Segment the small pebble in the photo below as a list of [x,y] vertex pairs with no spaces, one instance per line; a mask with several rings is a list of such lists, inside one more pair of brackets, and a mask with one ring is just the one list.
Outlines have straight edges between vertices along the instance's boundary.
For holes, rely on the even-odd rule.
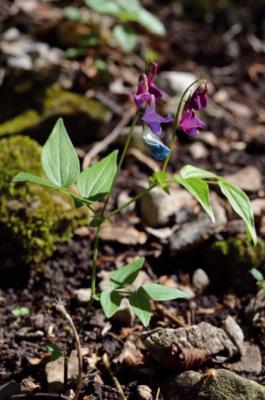
[[199,291],[203,291],[204,290],[208,287],[210,282],[209,279],[208,275],[206,273],[203,269],[199,268],[194,271],[192,279],[193,284]]
[[138,399],[141,400],[152,400],[152,391],[150,387],[146,385],[138,385],[136,390],[137,390]]

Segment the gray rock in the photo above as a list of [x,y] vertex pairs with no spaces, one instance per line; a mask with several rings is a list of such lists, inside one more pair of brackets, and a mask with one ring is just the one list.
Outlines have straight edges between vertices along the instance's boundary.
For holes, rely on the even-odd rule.
[[199,142],[194,142],[194,143],[190,145],[189,150],[190,153],[194,160],[195,159],[201,159],[206,158],[209,154],[209,152],[203,143]]
[[209,279],[208,275],[206,273],[203,269],[199,268],[194,271],[192,279],[192,282],[195,287],[196,288],[200,291],[202,291],[208,287],[210,282]]
[[236,173],[225,177],[228,181],[238,186],[242,189],[247,191],[252,192],[258,191],[262,189],[262,179],[261,174],[258,169],[252,166],[247,167],[240,170]]
[[75,296],[79,304],[87,304],[91,297],[91,289],[87,288],[82,288],[75,290]]
[[254,344],[246,342],[244,345],[245,349],[245,353],[241,358],[239,361],[232,363],[228,363],[224,364],[225,367],[235,372],[242,373],[249,373],[259,375],[262,371],[262,359],[260,350],[258,346]]
[[184,220],[192,214],[193,204],[193,200],[190,194],[184,190],[180,189],[171,189],[171,193],[169,195],[159,188],[156,188],[148,194],[142,197],[139,201],[142,218],[146,224],[152,227],[164,226],[168,223],[171,217],[175,217],[175,221],[179,218],[179,214],[183,214]]
[[151,353],[154,359],[159,362],[166,359],[167,353],[171,353],[172,345],[178,345],[184,348],[191,348],[203,350],[214,360],[218,362],[224,361],[235,355],[239,354],[238,348],[235,344],[233,338],[229,337],[227,333],[222,328],[218,328],[210,324],[203,322],[199,324],[188,327],[183,327],[175,329],[167,328],[159,328],[155,330],[147,332],[142,335],[142,338],[146,347]]
[[227,223],[227,219],[225,210],[221,204],[218,196],[212,193],[211,197],[213,210],[215,215],[215,222],[212,222],[209,217],[205,213],[201,213],[196,216],[193,220],[182,225],[181,229],[175,232],[170,239],[170,247],[172,252],[175,253],[188,250],[193,247],[195,247],[215,234],[221,231]]
[[187,88],[190,85],[197,80],[197,78],[194,74],[186,72],[167,71],[163,71],[158,75],[157,80],[159,87],[166,92],[171,96],[177,95],[181,95]]
[[251,380],[241,377],[234,373],[224,369],[216,370],[211,369],[204,374],[193,371],[187,371],[182,373],[172,380],[166,382],[166,384],[162,390],[166,400],[189,400],[193,399],[200,400],[265,400],[265,387]]
[[153,396],[152,395],[152,391],[150,387],[146,385],[138,385],[136,389],[137,395],[139,400],[152,400]]

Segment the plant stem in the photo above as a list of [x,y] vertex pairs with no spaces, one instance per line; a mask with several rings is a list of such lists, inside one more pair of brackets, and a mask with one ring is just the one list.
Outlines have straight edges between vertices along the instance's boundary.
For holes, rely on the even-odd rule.
[[70,315],[66,310],[62,302],[58,301],[55,305],[56,309],[62,314],[69,323],[73,331],[74,337],[76,344],[77,349],[78,367],[77,387],[76,390],[73,400],[77,400],[79,399],[82,383],[82,373],[83,367],[82,352],[81,345],[78,333],[73,321]]
[[[87,317],[88,313],[92,306],[95,299],[96,291],[96,273],[97,267],[98,249],[101,227],[101,223],[96,229],[95,241],[94,244],[92,260],[92,264],[91,287],[91,297],[89,301],[82,319],[79,330],[79,333],[81,333],[83,329],[85,321]],[[101,211],[100,216],[104,219],[105,212],[112,194],[116,181],[121,169],[123,162],[128,150],[134,131],[139,115],[139,112],[136,112],[132,122],[124,148],[119,162],[118,164],[117,171],[114,178],[110,191],[104,202],[103,207]]]
[[107,353],[104,353],[102,359],[104,365],[112,379],[116,387],[118,393],[121,400],[127,400],[127,398],[125,396],[122,388],[117,377],[116,377],[112,371],[111,366]]
[[131,198],[128,202],[116,209],[109,213],[106,217],[106,219],[108,219],[112,217],[114,215],[120,212],[128,207],[128,206],[136,201],[149,192],[158,185],[155,183],[154,183],[151,185],[146,189],[139,193],[135,196]]
[[173,132],[169,145],[170,152],[166,159],[165,160],[162,169],[162,171],[166,171],[171,155],[171,153],[173,149],[175,141],[175,135],[179,122],[180,117],[180,113],[182,109],[182,105],[186,102],[185,98],[192,86],[200,82],[200,80],[197,80],[187,87],[187,88],[183,93],[180,99],[177,109],[174,121],[173,128]]

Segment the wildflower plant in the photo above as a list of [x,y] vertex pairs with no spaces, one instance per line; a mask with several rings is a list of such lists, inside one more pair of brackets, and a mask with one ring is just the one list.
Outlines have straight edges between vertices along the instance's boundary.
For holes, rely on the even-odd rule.
[[[194,136],[206,125],[196,114],[207,106],[207,83],[202,79],[191,84],[183,94],[178,105],[175,117],[169,115],[163,116],[157,112],[157,105],[163,94],[154,82],[157,71],[157,63],[152,63],[147,65],[147,71],[140,75],[137,89],[133,97],[136,106],[136,110],[128,136],[121,154],[116,150],[81,172],[78,156],[68,135],[62,119],[58,119],[47,141],[43,147],[41,157],[41,163],[43,171],[46,177],[36,176],[26,172],[19,172],[14,179],[15,183],[27,181],[45,186],[49,189],[59,191],[71,197],[76,207],[86,206],[90,209],[92,216],[90,224],[95,230],[95,238],[92,262],[91,291],[91,298],[84,313],[81,330],[91,307],[94,302],[99,301],[107,318],[116,313],[124,296],[128,296],[129,302],[134,312],[145,326],[149,324],[151,316],[151,301],[165,301],[185,297],[185,293],[177,288],[173,288],[154,283],[149,283],[132,292],[130,287],[136,278],[144,263],[144,258],[139,258],[113,272],[110,277],[110,287],[99,293],[96,285],[98,249],[102,224],[111,222],[111,218],[129,206],[157,186],[169,193],[172,185],[182,185],[199,202],[211,219],[215,220],[209,193],[209,185],[217,185],[234,210],[244,221],[249,239],[256,244],[257,240],[253,215],[249,199],[240,188],[211,172],[189,165],[183,167],[177,175],[168,175],[167,168],[177,132],[181,128],[187,135]],[[109,203],[134,133],[135,127],[139,121],[142,125],[143,132],[142,137],[145,144],[150,150],[152,157],[161,162],[161,170],[150,177],[148,187],[120,207],[109,210]],[[163,125],[173,123],[173,133],[168,146],[161,139]]]

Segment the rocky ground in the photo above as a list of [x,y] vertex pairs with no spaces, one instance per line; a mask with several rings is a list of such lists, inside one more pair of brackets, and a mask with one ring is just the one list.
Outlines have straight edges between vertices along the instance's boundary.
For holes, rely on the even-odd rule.
[[[76,44],[75,32],[88,27],[72,20],[72,35],[64,35],[69,29],[69,21],[62,19],[62,4],[32,2],[28,9],[17,1],[12,14],[6,0],[6,11],[1,18],[1,65],[3,112],[0,122],[0,135],[4,140],[17,134],[29,135],[42,144],[58,115],[62,115],[76,147],[82,164],[86,165],[107,149],[96,147],[121,120],[118,138],[109,145],[108,150],[121,145],[128,132],[131,106],[127,91],[136,84],[139,71],[143,68],[142,55],[149,45],[158,54],[160,69],[158,81],[166,96],[164,111],[174,113],[179,95],[193,79],[208,78],[210,102],[204,116],[208,129],[192,140],[179,132],[170,167],[172,172],[189,163],[223,175],[246,191],[251,199],[260,240],[255,250],[246,240],[243,226],[216,190],[211,194],[218,223],[213,224],[189,195],[180,188],[173,188],[170,196],[159,190],[154,191],[120,216],[113,219],[111,227],[104,227],[101,238],[98,268],[98,282],[101,289],[105,287],[110,271],[139,256],[145,256],[147,260],[137,282],[138,286],[151,280],[186,290],[189,299],[153,304],[153,315],[148,332],[133,315],[126,301],[118,314],[108,321],[97,304],[89,313],[81,339],[84,364],[82,399],[120,399],[103,356],[108,354],[112,373],[118,378],[127,399],[154,399],[187,400],[193,397],[202,400],[265,399],[264,379],[265,341],[265,291],[257,286],[249,271],[254,266],[265,274],[265,177],[264,50],[262,46],[261,8],[256,8],[246,17],[245,9],[223,11],[206,24],[202,17],[183,14],[175,2],[145,2],[164,23],[168,34],[163,39],[149,34],[141,36],[139,48],[129,56],[105,43],[91,47],[86,52]],[[61,392],[70,397],[75,388],[77,373],[76,352],[70,356],[67,388],[64,384],[64,366],[61,358],[53,361],[56,351],[65,351],[70,340],[69,326],[53,306],[56,299],[61,298],[78,326],[90,294],[88,289],[91,276],[91,251],[95,230],[83,224],[76,228],[72,239],[58,244],[53,255],[39,264],[5,266],[5,251],[1,250],[3,268],[0,293],[0,399],[25,398],[25,393],[50,392],[44,399]],[[122,205],[143,186],[147,176],[159,168],[144,150],[137,134],[111,203]],[[69,47],[79,50],[73,59],[63,57]],[[2,236],[0,249],[7,247],[7,239]],[[32,61],[32,51],[38,54],[38,63]],[[94,63],[104,55],[105,65]]]

